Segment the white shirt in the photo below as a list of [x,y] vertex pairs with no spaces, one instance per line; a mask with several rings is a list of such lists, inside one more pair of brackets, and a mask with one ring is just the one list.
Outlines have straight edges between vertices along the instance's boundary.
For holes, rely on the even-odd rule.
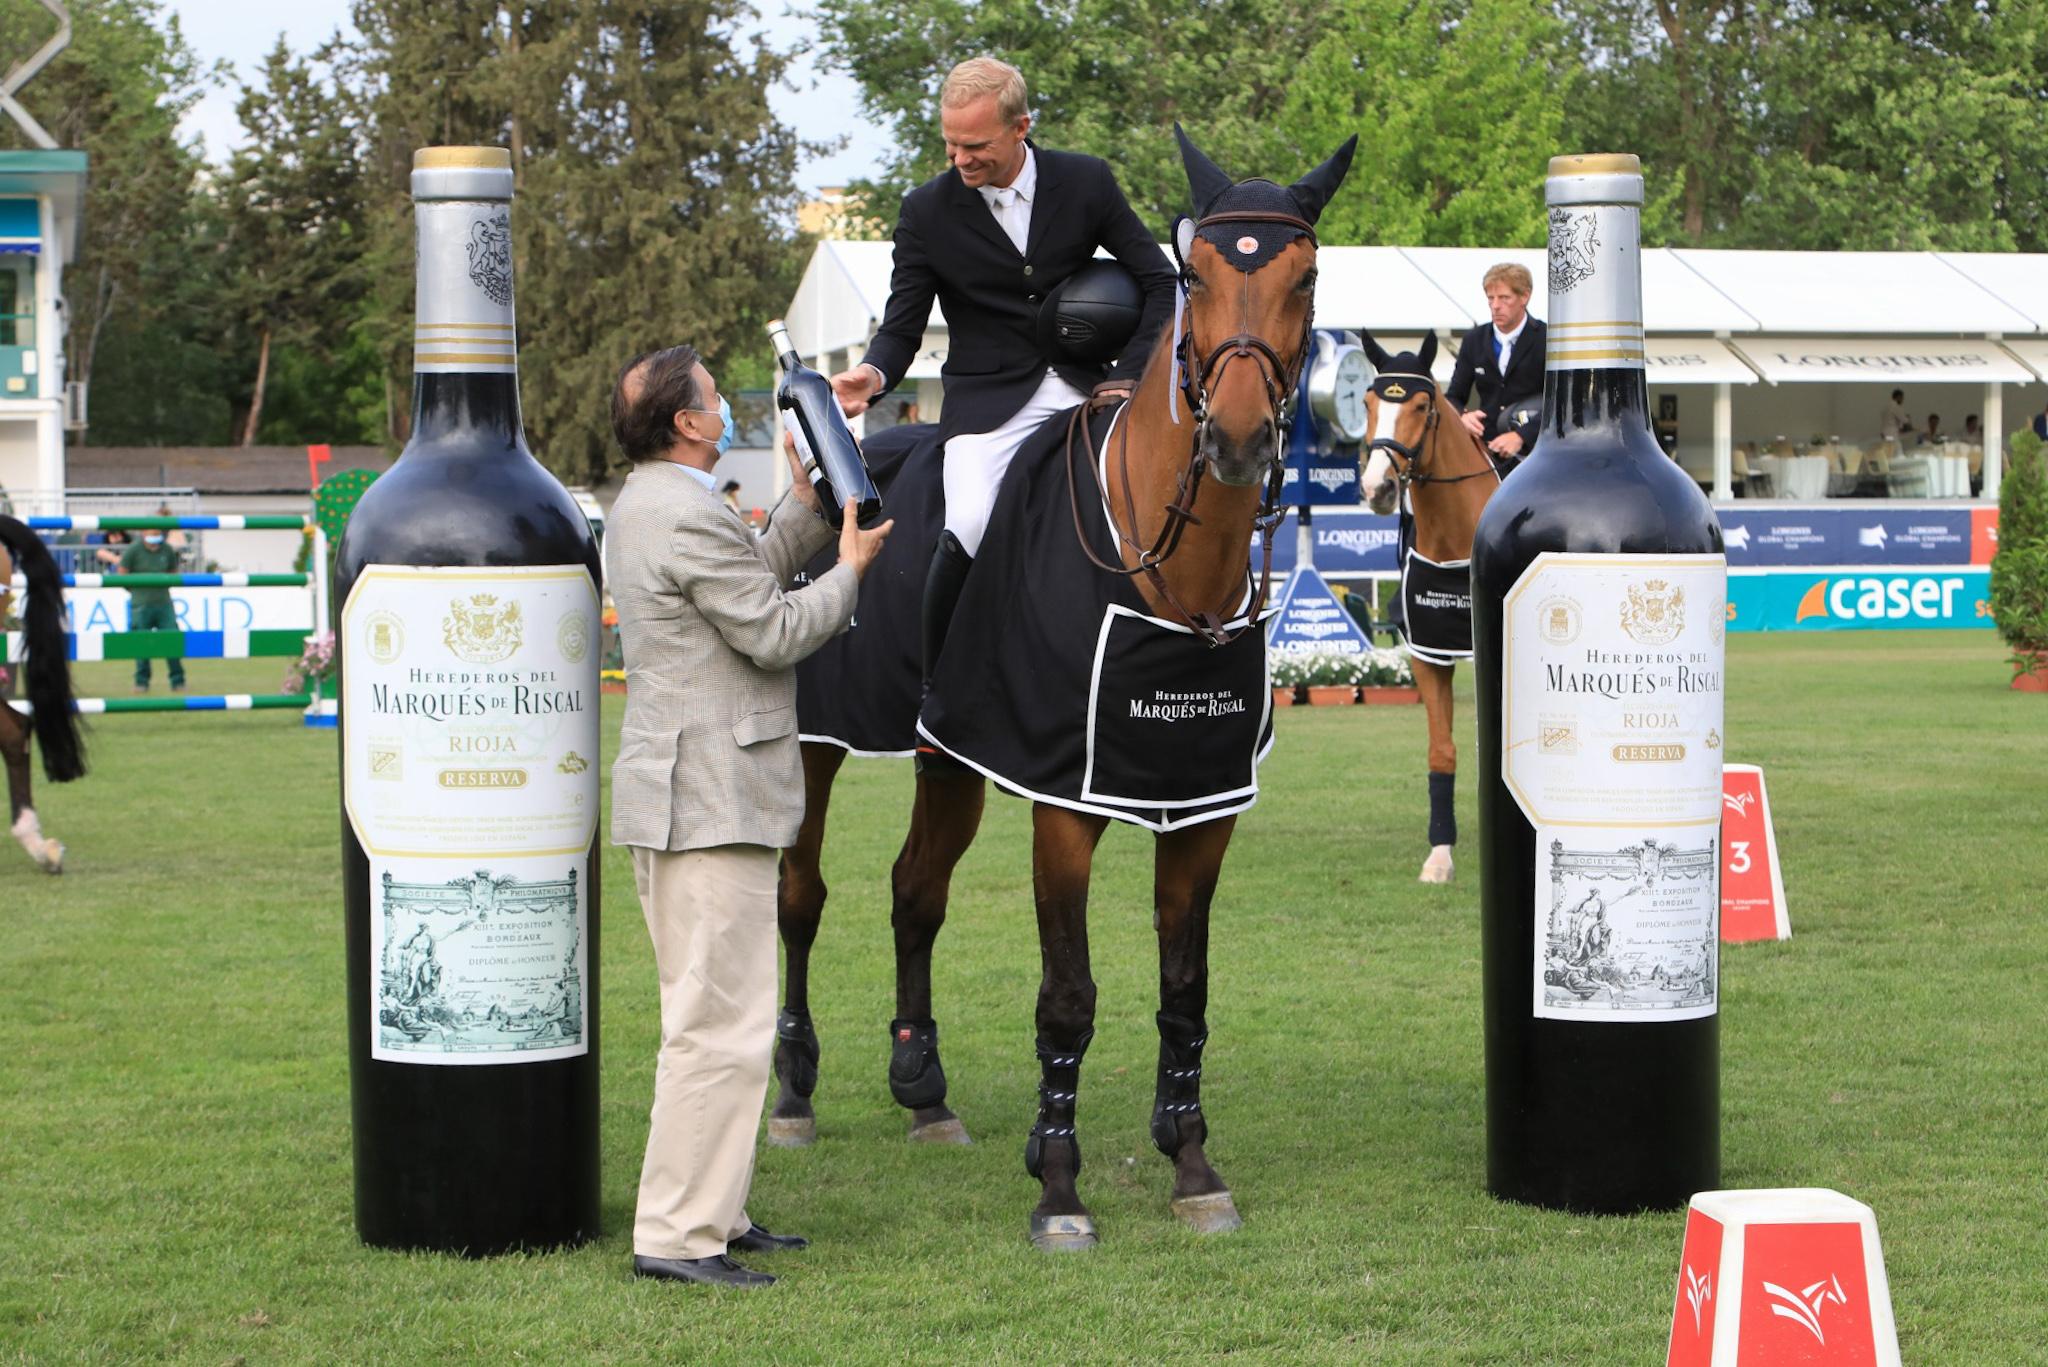
[[1503,334],[1496,327],[1491,331],[1496,347],[1498,362],[1498,372],[1504,377],[1512,359],[1514,345],[1527,326],[1528,318],[1526,312],[1524,318],[1511,333]]
[[706,489],[716,493],[718,489],[718,480],[713,472],[679,462],[672,462],[703,485]]
[[1027,143],[1023,166],[1009,187],[980,186],[980,193],[1020,255],[1025,253],[1028,240],[1031,210],[1036,185],[1035,154]]

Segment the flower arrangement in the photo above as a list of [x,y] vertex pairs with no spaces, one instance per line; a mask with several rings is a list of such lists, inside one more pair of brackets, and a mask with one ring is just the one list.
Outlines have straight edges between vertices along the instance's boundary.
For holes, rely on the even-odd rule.
[[1273,687],[1278,688],[1313,686],[1413,687],[1414,679],[1407,655],[1394,648],[1374,648],[1368,652],[1340,653],[1325,651],[1274,651],[1269,653],[1269,666]]
[[333,677],[335,670],[333,632],[322,632],[308,637],[300,657],[287,667],[283,682],[283,691],[290,693],[311,692],[315,684],[324,684]]

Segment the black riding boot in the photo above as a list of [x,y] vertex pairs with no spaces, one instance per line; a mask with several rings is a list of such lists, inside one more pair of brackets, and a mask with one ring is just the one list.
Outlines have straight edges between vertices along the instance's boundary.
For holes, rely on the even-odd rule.
[[929,567],[922,603],[922,652],[923,686],[927,692],[967,573],[974,561],[952,531],[942,532]]

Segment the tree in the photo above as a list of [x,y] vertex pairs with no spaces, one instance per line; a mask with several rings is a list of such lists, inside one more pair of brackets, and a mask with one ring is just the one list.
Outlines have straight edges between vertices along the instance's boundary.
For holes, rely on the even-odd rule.
[[615,460],[607,401],[617,367],[638,352],[688,339],[709,355],[763,349],[758,326],[786,301],[800,266],[794,238],[781,224],[793,216],[797,139],[768,108],[767,92],[782,76],[787,58],[736,33],[751,11],[739,0],[608,0],[600,4],[537,0],[506,7],[474,0],[357,0],[356,24],[365,37],[348,70],[370,122],[372,257],[381,286],[371,302],[372,328],[400,381],[410,366],[411,275],[410,214],[405,188],[413,148],[431,143],[486,142],[511,149],[519,199],[513,214],[524,409],[536,453],[568,478],[592,478]]
[[1238,176],[1264,175],[1289,181],[1328,154],[1335,145],[1311,147],[1293,141],[1281,118],[1304,61],[1319,42],[1342,28],[1324,10],[1263,0],[1109,0],[1049,8],[1028,0],[822,0],[819,10],[827,56],[856,77],[866,112],[891,128],[897,145],[885,171],[857,188],[890,221],[902,193],[945,167],[937,104],[938,85],[953,64],[986,53],[1016,64],[1025,74],[1040,138],[1049,146],[1101,156],[1110,162],[1137,212],[1162,238],[1171,219],[1187,211],[1187,186],[1170,128],[1177,119],[1218,163]]
[[261,83],[245,87],[236,108],[248,141],[235,154],[220,193],[229,229],[228,243],[234,303],[258,342],[254,382],[240,444],[253,444],[260,429],[274,344],[295,347],[313,362],[333,367],[348,350],[349,331],[365,294],[362,159],[359,125],[349,118],[344,100],[301,59],[294,59],[281,36],[265,62]]
[[1326,242],[1413,245],[1535,246],[1545,242],[1544,173],[1549,157],[1561,151],[1566,110],[1578,73],[1561,24],[1548,10],[1516,0],[1341,0],[1331,12],[1331,27],[1304,60],[1278,117],[1289,141],[1305,149],[1333,147],[1355,131],[1361,139],[1348,186],[1325,212],[1319,236]]
[[[1643,154],[1649,175],[1672,180],[1679,207],[1669,240],[1682,244],[1813,249],[2039,250],[2048,245],[2048,105],[2048,14],[2037,4],[1928,5],[1907,0],[1808,0],[1784,6],[1734,0],[1562,0],[1570,30],[1581,35],[1587,97],[1573,104],[1575,140]],[[1661,235],[1646,221],[1649,241]]]
[[[192,302],[193,240],[203,240],[193,188],[200,165],[197,153],[178,139],[177,125],[213,74],[202,65],[158,0],[72,0],[72,41],[17,97],[61,146],[87,152],[89,175],[79,256],[66,270],[70,332],[64,343],[70,379],[93,380],[101,344],[111,329],[126,329],[134,340],[148,334],[173,351],[196,350],[175,367],[189,372],[220,339],[203,336],[211,315],[190,321],[176,317],[173,301]],[[49,13],[31,0],[0,0],[0,50],[26,55],[50,36],[55,24]],[[101,389],[151,383],[146,369],[100,374]],[[0,118],[0,147],[28,147],[26,136],[8,119]],[[131,345],[122,349],[128,360],[146,365],[152,350]]]

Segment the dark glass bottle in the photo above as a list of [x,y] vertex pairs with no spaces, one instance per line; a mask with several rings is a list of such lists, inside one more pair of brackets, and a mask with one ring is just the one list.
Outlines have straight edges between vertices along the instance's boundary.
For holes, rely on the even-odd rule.
[[1718,900],[1726,586],[1721,529],[1703,493],[1660,449],[1648,426],[1638,225],[1643,183],[1635,156],[1556,157],[1549,170],[1549,308],[1543,424],[1533,453],[1490,500],[1476,534],[1472,566],[1478,705],[1488,1188],[1495,1196],[1582,1213],[1674,1207],[1718,1183]]
[[857,523],[864,528],[873,525],[882,515],[881,497],[869,474],[857,442],[824,375],[803,363],[781,319],[768,323],[768,332],[784,375],[777,389],[777,406],[793,419],[792,430],[829,522],[837,530],[843,523],[843,506],[849,498],[858,500]]
[[347,982],[357,1230],[367,1244],[482,1254],[579,1243],[599,1234],[598,1054],[598,550],[586,516],[525,446],[517,387],[509,230],[510,156],[499,148],[424,148],[413,162],[418,288],[412,437],[396,464],[364,493],[336,550]]

